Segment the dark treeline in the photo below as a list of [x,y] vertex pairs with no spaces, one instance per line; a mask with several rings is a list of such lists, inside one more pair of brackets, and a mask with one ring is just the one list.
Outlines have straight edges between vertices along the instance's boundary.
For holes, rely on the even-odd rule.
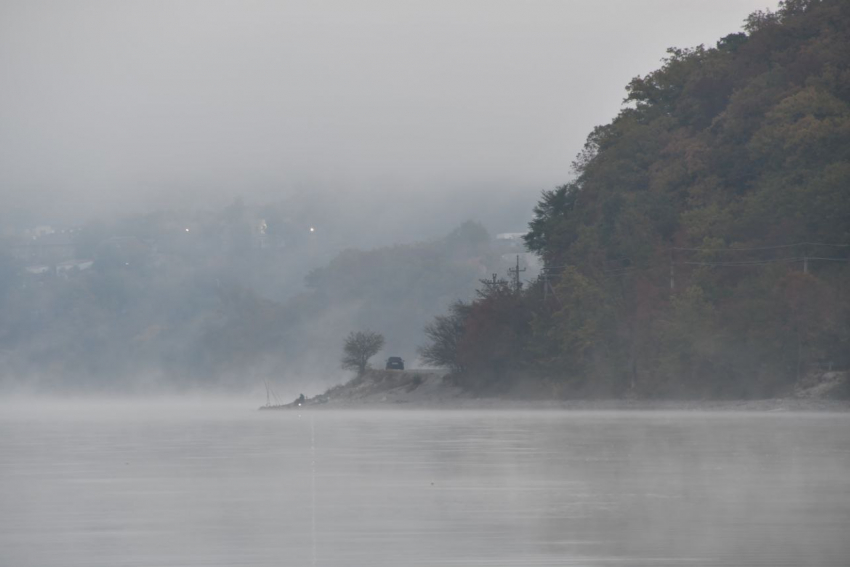
[[714,48],[671,49],[661,68],[628,84],[624,110],[609,124],[595,128],[574,165],[576,179],[541,196],[525,244],[545,260],[546,274],[520,291],[508,281],[486,284],[471,304],[459,304],[426,328],[431,341],[421,352],[430,362],[451,366],[460,384],[485,391],[506,391],[532,380],[549,395],[750,397],[782,394],[805,372],[824,366],[846,367],[850,362],[850,131],[850,4],[845,0],[787,0],[774,12],[754,12],[741,32],[723,37]]

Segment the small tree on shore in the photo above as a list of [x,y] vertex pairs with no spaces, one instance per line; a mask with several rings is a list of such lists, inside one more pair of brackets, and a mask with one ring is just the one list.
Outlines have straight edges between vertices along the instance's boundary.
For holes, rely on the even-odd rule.
[[437,316],[434,321],[426,325],[424,331],[429,343],[418,348],[419,355],[425,363],[434,366],[447,367],[456,372],[463,372],[463,366],[458,356],[459,346],[464,333],[466,320],[470,312],[470,305],[457,301],[449,308],[449,314]]
[[359,331],[350,333],[345,340],[343,355],[341,362],[341,368],[355,370],[362,376],[368,366],[369,359],[380,351],[384,345],[384,338],[381,334],[370,331]]

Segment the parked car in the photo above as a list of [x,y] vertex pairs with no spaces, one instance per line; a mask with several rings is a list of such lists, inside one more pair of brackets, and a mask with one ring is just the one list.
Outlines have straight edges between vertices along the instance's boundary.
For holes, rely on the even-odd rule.
[[404,370],[404,363],[403,358],[394,356],[387,359],[386,366],[386,370]]

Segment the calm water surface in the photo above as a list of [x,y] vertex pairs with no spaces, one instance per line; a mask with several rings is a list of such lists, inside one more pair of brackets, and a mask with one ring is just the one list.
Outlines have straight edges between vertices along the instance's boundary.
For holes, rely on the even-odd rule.
[[663,566],[847,566],[850,559],[850,415],[660,413],[471,412],[447,411],[255,412],[249,407],[195,404],[69,404],[40,408],[0,405],[0,566],[207,566],[358,565]]

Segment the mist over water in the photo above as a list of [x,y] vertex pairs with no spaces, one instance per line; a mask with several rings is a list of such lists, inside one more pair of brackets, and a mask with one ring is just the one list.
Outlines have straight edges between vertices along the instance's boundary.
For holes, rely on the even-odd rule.
[[846,532],[850,519],[850,417],[836,414],[809,414],[387,411],[254,412],[241,403],[172,403],[55,404],[42,411],[31,405],[3,406],[0,428],[0,565],[30,566],[111,565],[629,565],[743,565],[844,566],[850,553]]
[[[839,567],[850,564],[850,236],[847,230],[850,140],[850,4],[845,0],[784,1],[743,0],[327,1],[35,2],[4,0],[0,7],[0,567],[407,566]],[[529,408],[813,408],[823,413],[519,410]],[[300,395],[311,397],[301,409],[281,409]]]

